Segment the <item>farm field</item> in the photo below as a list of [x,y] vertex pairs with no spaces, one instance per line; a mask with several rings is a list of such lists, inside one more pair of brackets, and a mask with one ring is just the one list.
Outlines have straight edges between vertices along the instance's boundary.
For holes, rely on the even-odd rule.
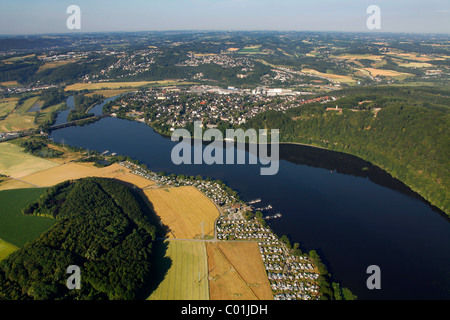
[[375,77],[376,76],[396,77],[404,77],[413,76],[412,74],[397,72],[398,71],[380,69],[370,68],[364,68],[364,70],[368,71],[371,75]]
[[88,90],[97,90],[129,88],[136,88],[141,86],[156,85],[164,85],[168,86],[173,85],[188,84],[190,83],[173,80],[162,80],[160,81],[150,81],[128,82],[110,82],[88,83],[77,83],[70,85],[65,88],[65,91],[78,91],[87,89]]
[[10,255],[13,252],[19,249],[19,248],[1,239],[0,240],[0,261],[4,259]]
[[6,179],[0,182],[0,191],[3,190],[19,189],[30,188],[35,188],[36,186],[22,181],[10,178],[6,178]]
[[[208,281],[207,277],[208,271],[206,249],[205,243],[200,241],[189,241],[167,240],[163,242],[167,247],[164,259],[159,259],[155,264],[164,264],[166,261],[166,266],[159,265],[159,270],[164,276],[162,281],[151,295],[146,299],[151,300],[209,300],[209,296]],[[159,242],[156,246],[164,244]]]
[[57,163],[27,154],[23,152],[23,148],[13,144],[6,142],[2,142],[4,143],[0,143],[0,173],[16,178],[20,178],[31,174],[57,166]]
[[129,92],[132,90],[130,89],[107,89],[103,90],[97,90],[97,91],[86,94],[86,96],[92,96],[95,94],[99,94],[104,96],[104,98],[108,98],[125,93],[125,92]]
[[210,296],[210,300],[273,300],[272,291],[266,273],[257,242],[217,242],[217,243],[207,243]]
[[21,85],[16,81],[6,81],[4,82],[0,82],[0,86],[11,87],[15,87]]
[[420,55],[416,53],[402,53],[394,52],[390,52],[385,55],[401,58],[416,61],[425,62],[434,60],[434,58],[426,55]]
[[68,60],[64,61],[54,61],[46,62],[44,65],[40,66],[37,72],[40,72],[49,69],[55,68],[68,64],[76,62],[75,60]]
[[351,76],[338,75],[334,74],[322,73],[316,70],[312,69],[302,69],[302,72],[307,73],[318,75],[323,77],[328,78],[334,81],[337,81],[350,84],[352,83],[356,83],[356,80],[350,77]]
[[212,237],[214,234],[214,225],[215,219],[220,215],[214,204],[210,200],[194,187],[190,186],[180,187],[164,189],[143,190],[146,196],[151,203],[156,214],[160,217],[162,222],[171,229],[168,238],[189,239],[197,239],[201,238],[202,232],[202,221],[203,225],[204,236]]
[[96,167],[88,163],[67,163],[45,170],[28,175],[21,178],[24,182],[28,182],[40,186],[51,186],[70,179],[78,179],[88,177],[97,177],[112,178],[131,183],[141,188],[151,185],[153,183],[146,179],[131,173],[130,170],[118,164],[113,164],[109,166],[101,168]]
[[30,114],[31,115],[22,114],[13,112],[7,115],[5,119],[0,120],[0,132],[12,132],[38,128],[34,123],[34,115]]
[[33,216],[26,216],[22,214],[22,209],[27,205],[37,200],[46,189],[44,188],[33,188],[31,189],[24,189],[0,191],[0,238],[9,243],[18,247],[23,247],[26,242],[31,242],[43,232],[52,226],[56,221],[50,218]]
[[4,99],[0,99],[0,117],[2,117],[7,115],[13,111],[17,104],[18,98],[2,98]]
[[20,113],[24,113],[28,112],[29,109],[37,102],[38,98],[37,96],[29,98],[28,99],[24,101],[21,105],[17,107],[15,112]]
[[[45,123],[51,120],[51,113],[59,109],[65,103],[62,103],[48,107],[43,110],[41,110],[37,119],[37,123],[35,123],[35,111],[39,109],[42,104],[38,96],[34,96],[25,100],[21,105],[17,106],[18,98],[8,98],[0,99],[0,132],[9,132],[26,130],[38,128],[39,124]],[[39,108],[33,108],[36,104]]]
[[424,68],[433,67],[433,65],[429,63],[423,62],[406,62],[402,63],[398,63],[398,65],[402,67],[415,68]]
[[346,55],[335,56],[335,58],[346,60],[354,61],[355,60],[366,59],[368,60],[379,61],[383,59],[383,56],[376,55],[370,54],[344,54]]
[[6,59],[0,61],[2,62],[6,62],[19,61],[29,58],[33,57],[37,54],[29,54],[31,55],[19,56],[13,57]]

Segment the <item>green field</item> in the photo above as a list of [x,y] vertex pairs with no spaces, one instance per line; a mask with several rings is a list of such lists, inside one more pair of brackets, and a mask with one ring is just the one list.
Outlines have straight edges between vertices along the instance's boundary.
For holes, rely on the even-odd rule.
[[0,238],[13,245],[19,247],[23,247],[27,242],[31,242],[43,232],[52,226],[56,221],[55,219],[33,216],[26,216],[22,214],[22,209],[27,205],[37,200],[46,189],[44,188],[31,188],[29,189],[21,189],[0,191]]
[[204,242],[198,241],[183,241],[174,240],[157,243],[155,250],[161,250],[161,247],[166,247],[165,257],[156,261],[158,272],[162,277],[162,281],[148,298],[148,300],[209,300],[208,269],[206,247]]
[[51,121],[52,117],[52,112],[56,111],[65,105],[65,103],[61,103],[51,106],[39,111],[37,119],[35,119],[37,107],[34,111],[31,111],[35,105],[43,106],[43,102],[39,100],[39,96],[34,96],[25,100],[18,106],[18,98],[6,98],[0,99],[0,132],[8,132],[35,129],[39,127],[39,125],[45,124]]
[[0,99],[0,118],[3,117],[7,115],[13,111],[17,104],[18,99],[14,98],[2,98],[4,99]]
[[4,241],[5,240],[0,239],[0,261],[6,258],[10,254],[15,251],[19,249],[19,248],[9,243]]
[[0,173],[6,175],[16,178],[20,178],[33,173],[54,167],[58,165],[57,163],[34,156],[23,152],[23,148],[11,143],[7,142],[2,142],[0,145]]
[[29,109],[38,101],[38,97],[35,96],[35,97],[28,98],[28,99],[24,101],[21,105],[16,108],[16,112],[19,113],[24,113],[28,112]]

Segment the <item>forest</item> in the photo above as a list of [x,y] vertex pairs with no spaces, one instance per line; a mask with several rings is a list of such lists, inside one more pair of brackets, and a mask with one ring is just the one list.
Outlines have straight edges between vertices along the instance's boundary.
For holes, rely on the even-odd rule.
[[[257,128],[280,129],[280,141],[304,143],[355,155],[380,167],[404,183],[432,204],[450,215],[450,175],[448,163],[450,156],[450,118],[448,100],[449,93],[448,89],[421,88],[380,88],[368,88],[346,89],[340,92],[342,99],[329,104],[316,104],[292,109],[285,113],[270,111],[259,114],[242,127],[247,128]],[[342,112],[326,111],[326,107],[333,107],[337,105],[342,108]]]
[[[78,180],[63,182],[47,190],[38,200],[23,209],[24,214],[52,217],[57,220],[56,224],[33,241],[11,255],[0,263],[0,299],[75,300],[91,300],[136,299],[150,277],[150,257],[156,230],[142,210],[139,202],[128,188],[115,180],[102,178],[87,178]],[[69,290],[65,284],[70,275],[66,273],[69,265],[78,265],[81,270],[81,289]]]

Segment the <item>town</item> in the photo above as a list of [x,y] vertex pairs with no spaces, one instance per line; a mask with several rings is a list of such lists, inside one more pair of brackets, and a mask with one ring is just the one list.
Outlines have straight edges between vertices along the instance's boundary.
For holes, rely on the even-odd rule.
[[166,134],[196,121],[202,121],[207,128],[217,128],[220,124],[231,125],[242,125],[260,113],[270,110],[283,112],[289,109],[312,103],[327,103],[339,99],[335,97],[326,95],[312,98],[303,98],[301,94],[292,90],[260,87],[251,90],[232,88],[224,89],[208,86],[193,86],[187,90],[180,87],[172,87],[154,88],[132,92],[119,98],[105,106],[105,112],[112,116],[131,119],[147,123]]
[[134,173],[155,182],[155,188],[162,188],[184,186],[194,186],[215,203],[222,213],[216,222],[216,240],[221,241],[252,241],[258,243],[261,255],[275,300],[318,300],[320,296],[317,280],[320,274],[317,268],[307,254],[294,255],[293,250],[287,247],[286,243],[280,240],[267,225],[261,223],[257,217],[252,217],[247,214],[254,209],[253,204],[244,202],[238,198],[237,193],[219,181],[203,180],[200,176],[192,177],[181,175],[158,173],[151,172],[130,161],[119,162],[119,164],[129,169]]

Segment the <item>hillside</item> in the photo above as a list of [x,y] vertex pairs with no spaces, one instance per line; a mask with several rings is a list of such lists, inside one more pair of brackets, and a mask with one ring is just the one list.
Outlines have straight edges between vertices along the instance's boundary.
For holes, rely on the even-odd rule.
[[[280,129],[280,140],[284,142],[299,142],[324,147],[331,150],[352,154],[379,166],[404,183],[431,203],[446,213],[450,215],[450,176],[448,162],[450,155],[450,119],[448,99],[449,92],[423,88],[414,89],[390,88],[360,88],[339,92],[341,98],[333,103],[314,105],[292,109],[285,113],[269,111],[258,115],[246,124],[245,128],[269,128]],[[337,104],[341,110],[325,110],[329,108],[335,108]]]
[[[47,190],[36,202],[31,204],[24,209],[25,214],[55,217],[57,223],[38,238],[12,254],[0,264],[0,299],[134,299],[149,278],[150,264],[149,260],[152,244],[155,237],[155,228],[148,222],[147,217],[143,215],[139,204],[132,193],[120,183],[110,179],[94,178],[87,178],[71,182],[67,181]],[[67,275],[66,271],[69,265],[78,265],[81,270],[81,290],[69,290],[66,286]]]

